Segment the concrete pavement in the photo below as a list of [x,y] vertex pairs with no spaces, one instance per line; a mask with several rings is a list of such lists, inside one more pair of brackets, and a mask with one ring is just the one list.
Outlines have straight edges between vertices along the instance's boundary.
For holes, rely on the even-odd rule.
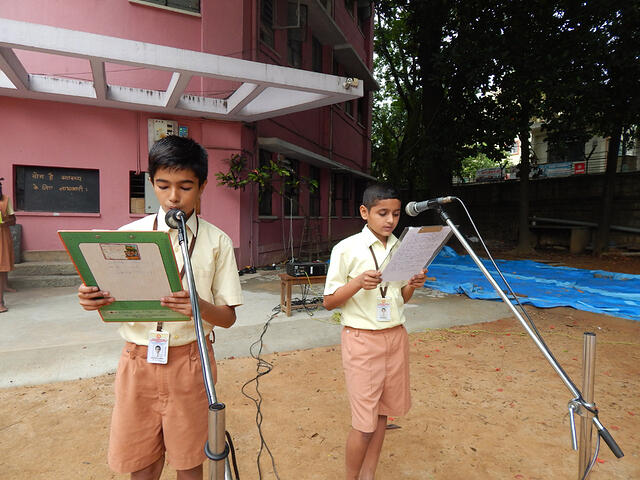
[[[0,388],[15,386],[38,384],[96,376],[115,371],[123,342],[117,332],[118,324],[103,323],[96,312],[86,312],[77,304],[76,287],[26,289],[18,292],[5,294],[6,303],[10,310],[0,315],[2,330],[0,337]],[[245,304],[237,309],[237,323],[229,329],[216,329],[215,358],[248,357],[250,345],[258,339],[268,318],[280,301],[280,281],[275,270],[241,276]],[[470,300],[465,296],[445,294],[425,288],[418,291],[406,309],[407,322],[406,326],[409,332],[489,321],[510,316],[509,308],[501,302]],[[319,308],[310,313],[297,309],[290,318],[281,312],[273,319],[264,337],[263,353],[337,345],[340,341],[340,327],[331,318],[332,312]],[[323,285],[313,285],[309,296],[321,295]],[[301,297],[301,287],[294,287],[293,298]]]

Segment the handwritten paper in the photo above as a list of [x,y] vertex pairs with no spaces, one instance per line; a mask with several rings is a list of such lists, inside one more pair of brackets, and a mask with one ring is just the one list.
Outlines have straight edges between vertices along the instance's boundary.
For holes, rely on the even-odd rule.
[[420,273],[422,269],[428,266],[448,240],[452,234],[451,228],[447,226],[430,226],[426,227],[406,227],[400,238],[401,242],[400,245],[382,272],[382,281],[403,281],[408,280],[414,275]]
[[148,300],[158,300],[162,297],[171,294],[171,289],[164,268],[160,251],[157,245],[153,243],[125,244],[80,243],[79,247],[99,287],[103,290],[109,291],[112,296],[119,301]]

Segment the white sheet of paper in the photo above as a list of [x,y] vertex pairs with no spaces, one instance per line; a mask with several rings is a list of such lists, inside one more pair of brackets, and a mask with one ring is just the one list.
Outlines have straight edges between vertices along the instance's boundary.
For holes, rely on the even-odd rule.
[[134,243],[128,244],[82,243],[78,245],[97,283],[101,290],[109,291],[112,297],[119,301],[157,300],[172,293],[165,270],[158,245],[154,243]]
[[417,274],[430,263],[444,245],[451,235],[451,228],[447,226],[432,226],[428,227],[407,227],[401,237],[401,243],[387,265],[382,272],[382,281],[402,281],[409,280],[412,276]]

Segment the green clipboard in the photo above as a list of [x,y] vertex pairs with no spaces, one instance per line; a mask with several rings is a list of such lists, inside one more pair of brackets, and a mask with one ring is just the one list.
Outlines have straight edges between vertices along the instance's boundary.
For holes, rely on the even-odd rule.
[[104,322],[146,322],[187,321],[191,319],[160,305],[160,298],[183,289],[171,243],[168,233],[157,231],[81,231],[59,230],[58,234],[84,284],[88,286],[97,286],[102,290],[108,291],[117,300],[109,305],[100,308],[98,312]]

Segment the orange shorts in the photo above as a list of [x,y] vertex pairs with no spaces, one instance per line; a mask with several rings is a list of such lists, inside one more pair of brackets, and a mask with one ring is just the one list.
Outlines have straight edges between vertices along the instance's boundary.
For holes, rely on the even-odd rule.
[[345,373],[347,391],[351,406],[353,428],[362,432],[373,432],[377,424],[378,416],[400,416],[407,413],[411,405],[409,382],[409,359],[408,336],[405,327],[400,325],[389,329],[377,330],[362,330],[344,326],[342,332],[342,360]]
[[[154,463],[166,452],[167,461],[175,470],[186,470],[198,466],[205,461],[204,447],[208,437],[208,401],[205,390],[197,342],[170,348],[167,365],[147,363],[147,347],[127,342],[122,351],[115,379],[115,402],[112,417],[108,459],[110,468],[119,473],[128,473],[140,470]],[[216,368],[211,342],[207,341],[212,374],[215,382]]]

